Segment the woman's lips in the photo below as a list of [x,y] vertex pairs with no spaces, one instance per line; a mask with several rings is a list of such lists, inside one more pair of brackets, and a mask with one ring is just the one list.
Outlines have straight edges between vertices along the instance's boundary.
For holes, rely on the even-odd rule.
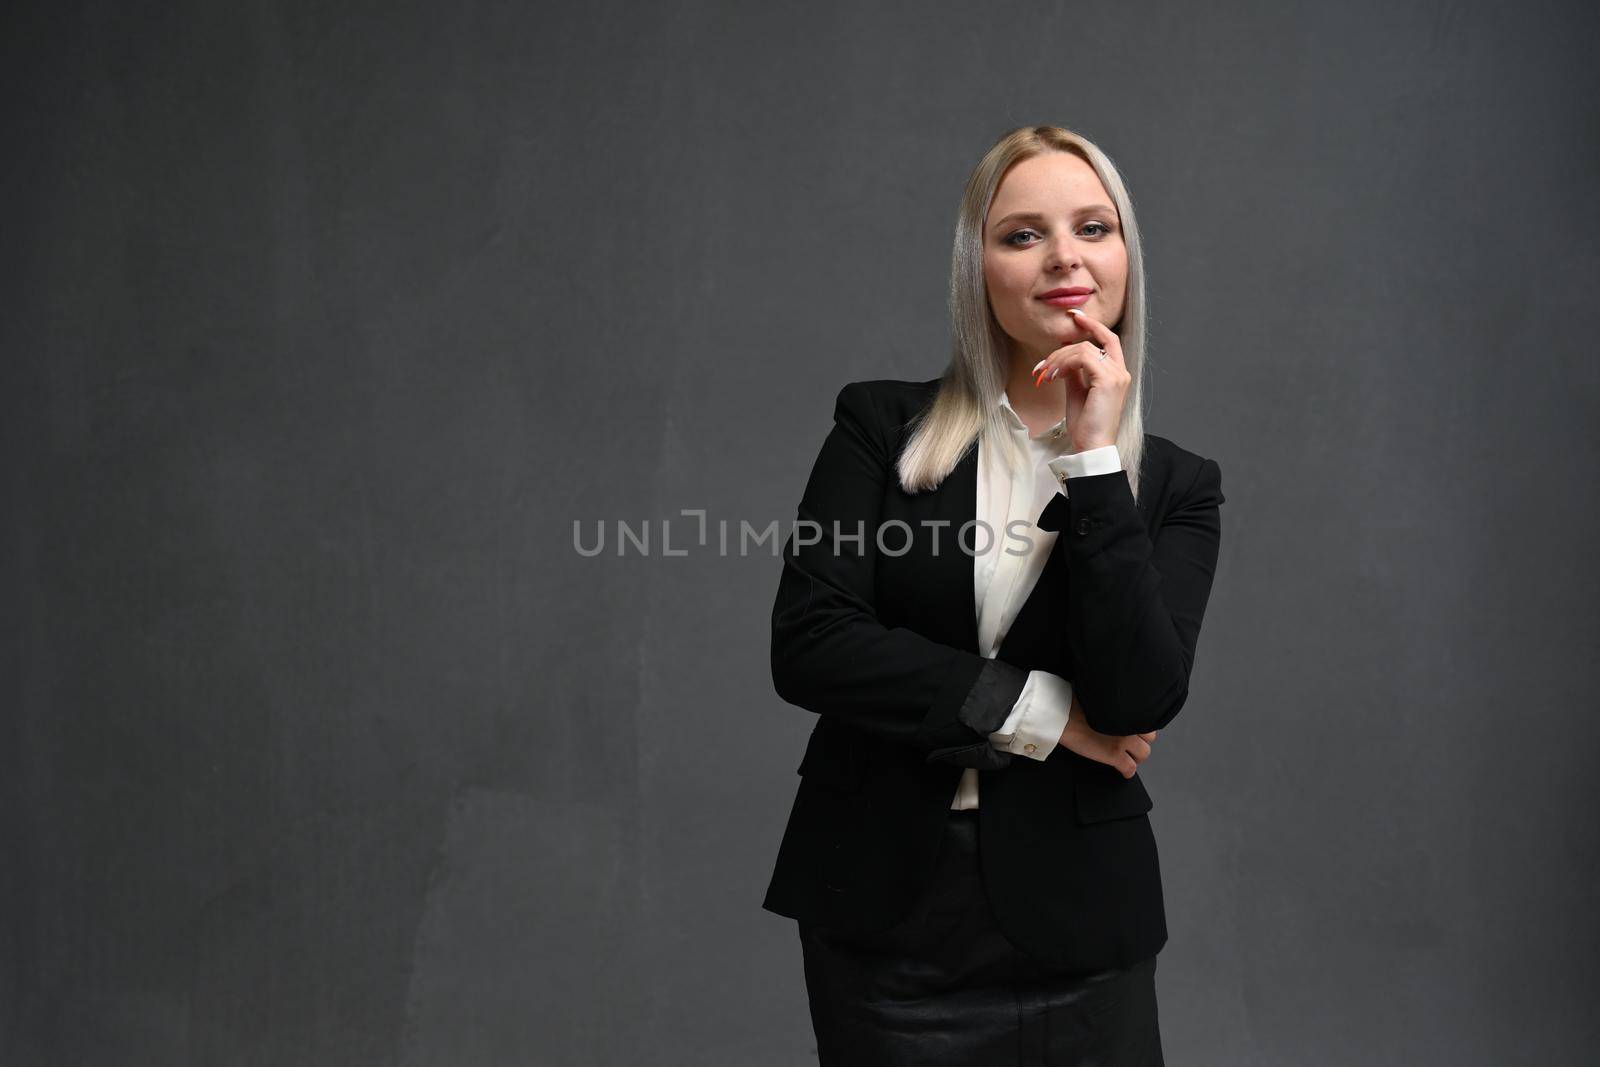
[[1085,304],[1092,294],[1076,294],[1041,298],[1043,302],[1058,307],[1076,307]]

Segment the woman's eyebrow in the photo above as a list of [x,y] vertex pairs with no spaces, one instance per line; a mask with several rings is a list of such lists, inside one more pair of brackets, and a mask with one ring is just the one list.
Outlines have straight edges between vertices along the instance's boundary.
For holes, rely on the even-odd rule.
[[[1043,220],[1046,216],[1037,212],[1011,212],[990,227],[997,228],[1015,220]],[[1073,214],[1099,213],[1115,216],[1115,210],[1107,205],[1101,204],[1094,204],[1078,208]]]

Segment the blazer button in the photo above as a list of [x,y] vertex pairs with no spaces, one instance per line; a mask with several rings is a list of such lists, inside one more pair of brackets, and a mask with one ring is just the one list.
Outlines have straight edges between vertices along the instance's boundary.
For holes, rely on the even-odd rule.
[[1092,525],[1090,519],[1086,516],[1079,519],[1076,525],[1076,532],[1081,536],[1086,536]]

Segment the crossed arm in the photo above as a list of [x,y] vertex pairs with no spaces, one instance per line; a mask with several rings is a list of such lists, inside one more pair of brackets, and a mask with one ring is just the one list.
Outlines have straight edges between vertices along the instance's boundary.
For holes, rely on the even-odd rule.
[[[849,383],[837,395],[833,426],[822,446],[799,504],[798,518],[815,522],[825,534],[815,545],[788,539],[772,616],[771,669],[776,692],[785,701],[919,751],[929,760],[985,768],[1004,767],[1013,755],[991,739],[1015,713],[1031,673],[1011,664],[934,641],[908,628],[883,626],[874,606],[875,533],[886,479],[896,476],[887,427],[874,413],[871,395],[864,383]],[[1208,459],[1152,544],[1138,515],[1125,474],[1119,471],[1073,477],[1070,493],[1050,505],[1065,509],[1062,533],[1074,570],[1062,621],[1080,706],[1090,727],[1105,734],[1145,732],[1166,725],[1181,707],[1219,543],[1220,470]],[[863,544],[836,551],[831,534],[836,521],[840,530],[869,530]]]

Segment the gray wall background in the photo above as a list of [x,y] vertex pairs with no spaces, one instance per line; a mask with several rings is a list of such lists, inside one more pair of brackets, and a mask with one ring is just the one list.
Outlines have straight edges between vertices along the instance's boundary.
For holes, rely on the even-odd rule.
[[[1173,931],[1158,976],[1168,1062],[1195,1065],[1584,1063],[1596,1042],[1596,520],[1597,16],[1581,3],[735,5],[285,4],[8,5],[0,41],[4,87],[4,716],[0,720],[0,1059],[9,1064],[800,1064],[815,1061],[793,924],[759,909],[812,717],[771,693],[766,628],[779,565],[771,552],[660,554],[660,523],[699,507],[715,522],[788,523],[845,380],[937,375],[948,353],[944,287],[960,182],[994,137],[1020,123],[1059,122],[1097,139],[1127,173],[1147,236],[1152,300],[1153,430],[1220,462],[1225,543],[1189,703],[1147,766]],[[572,521],[650,524],[652,554],[580,558]]]

